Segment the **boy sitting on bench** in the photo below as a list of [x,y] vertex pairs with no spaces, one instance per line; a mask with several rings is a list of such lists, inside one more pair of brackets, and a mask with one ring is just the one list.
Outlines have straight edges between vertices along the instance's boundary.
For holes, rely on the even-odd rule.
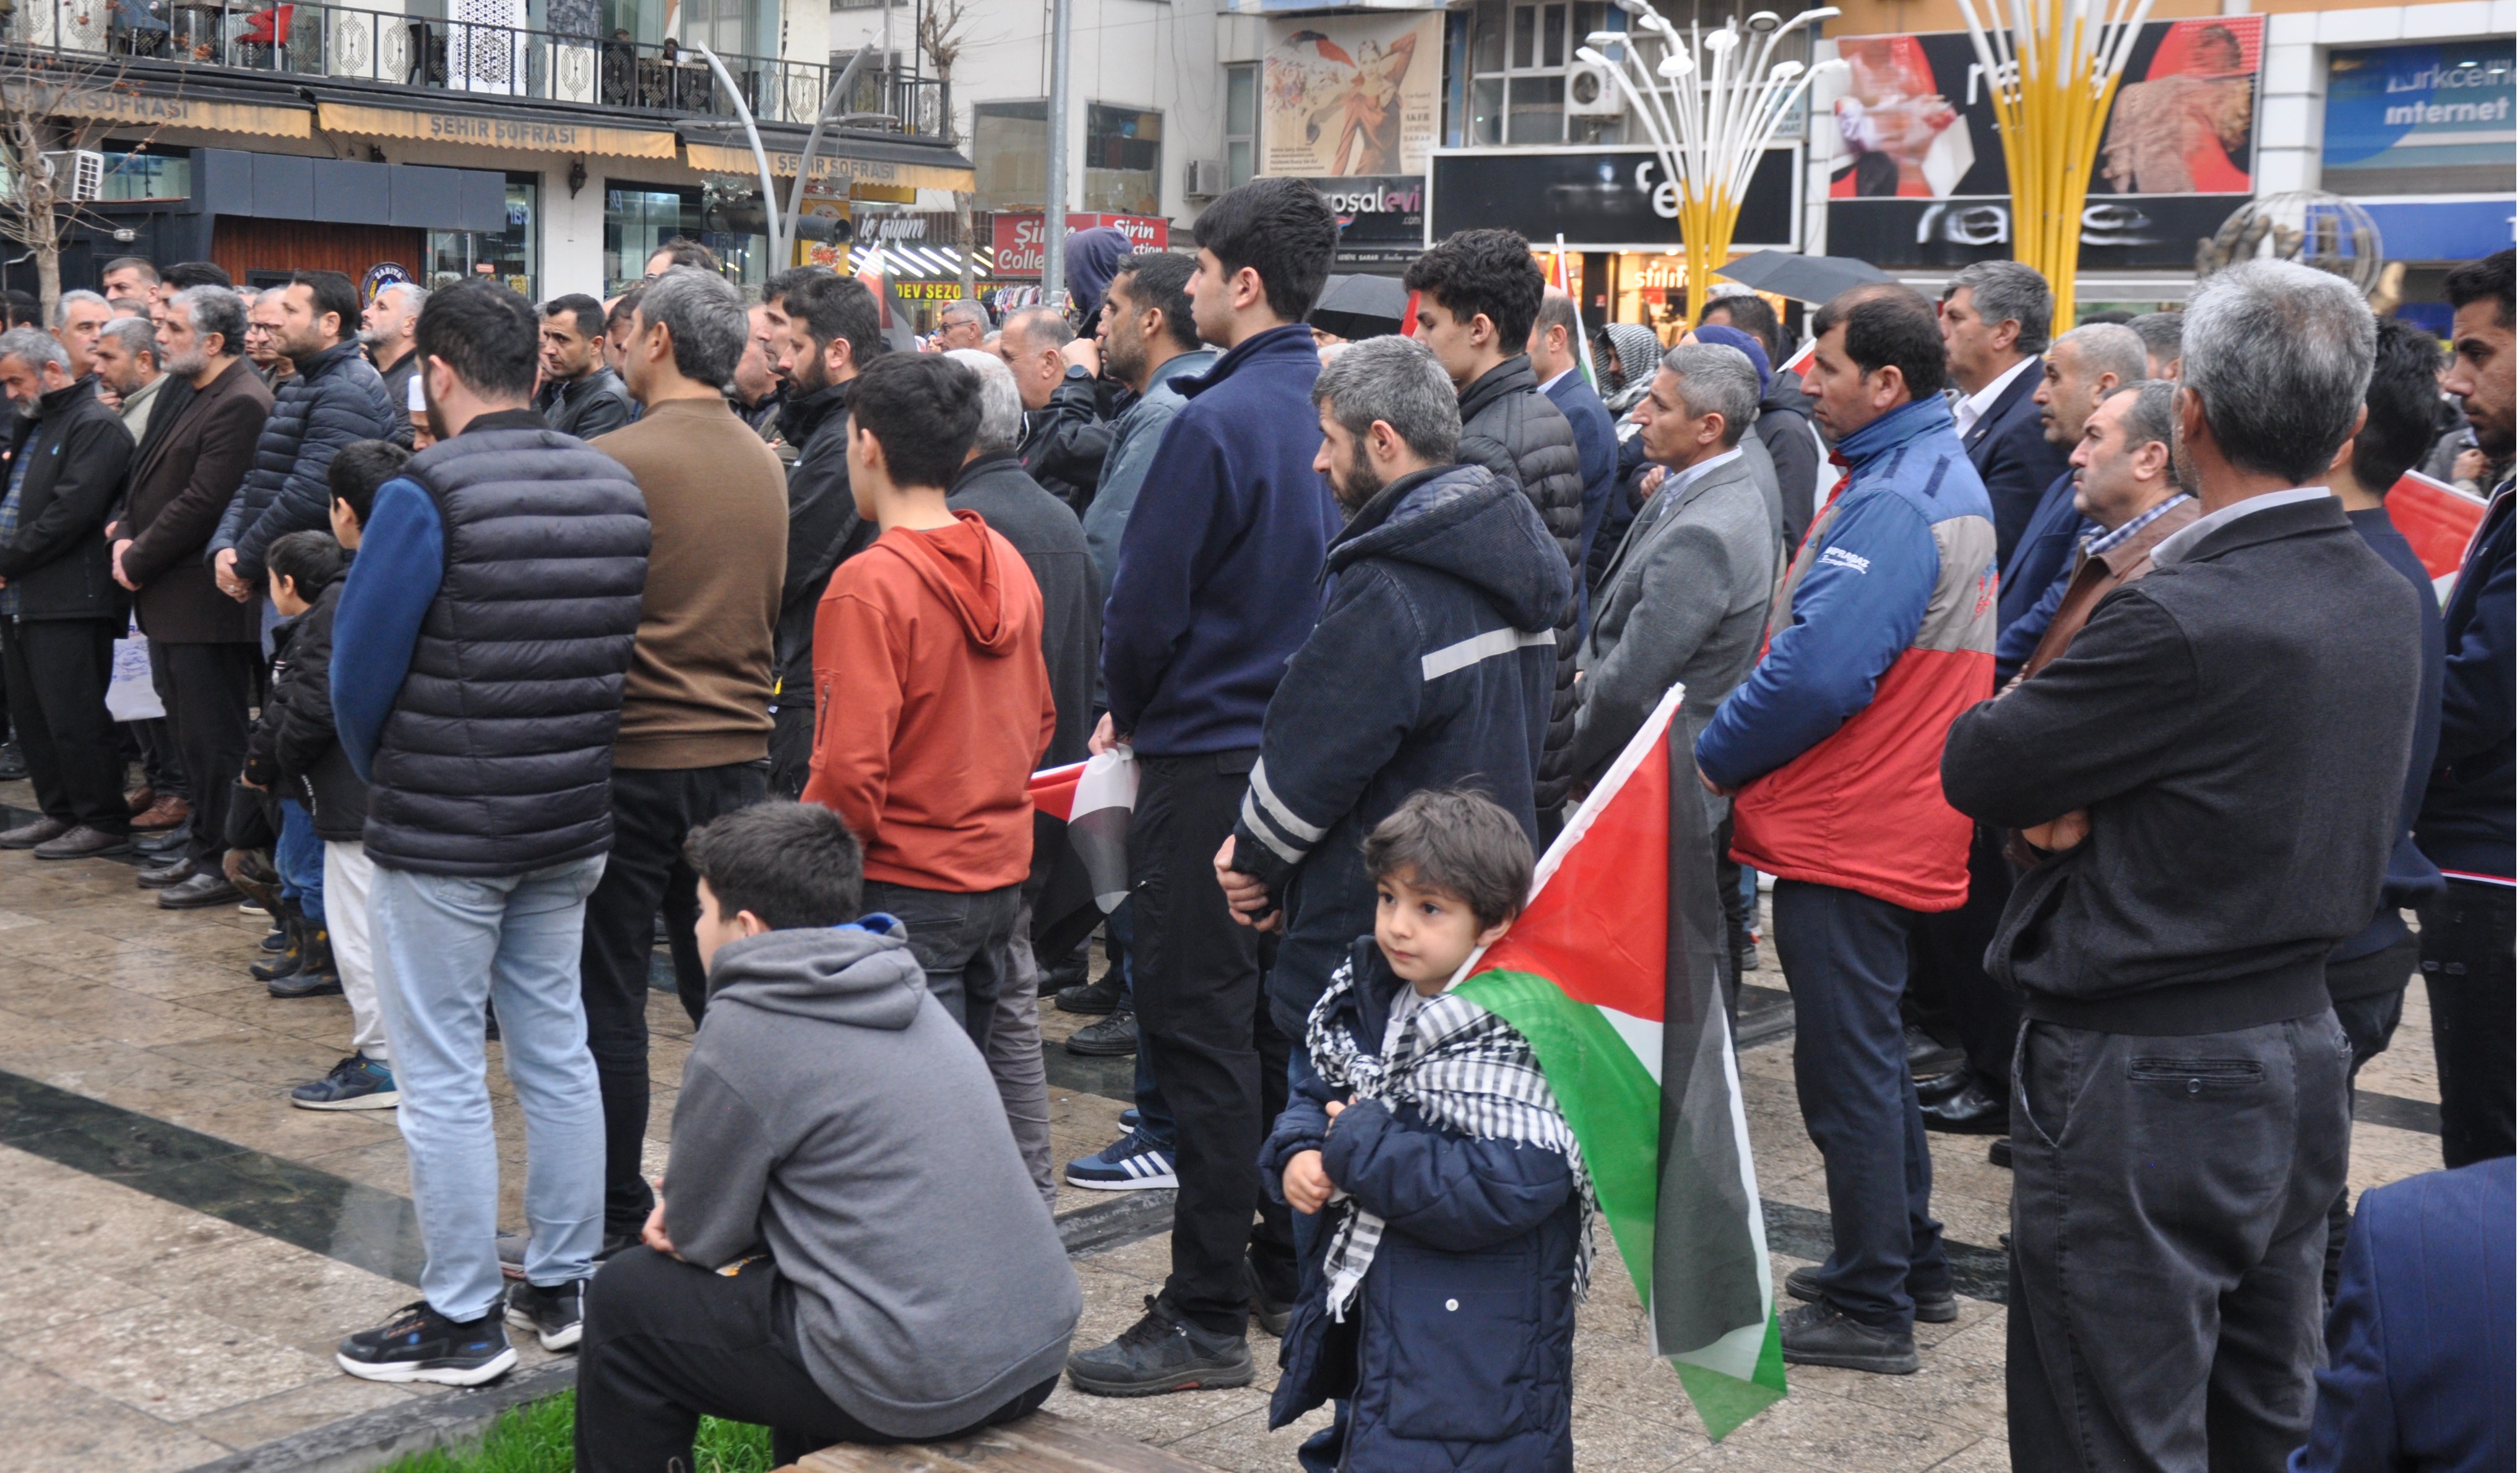
[[709,1007],[685,1068],[666,1178],[643,1241],[604,1264],[588,1294],[578,1378],[576,1465],[580,1473],[655,1473],[693,1466],[693,1439],[701,1413],[770,1426],[778,1465],[833,1443],[922,1441],[963,1435],[1032,1412],[1056,1386],[1083,1305],[1055,1226],[1020,1158],[983,1057],[931,995],[896,921],[860,915],[861,849],[838,817],[823,807],[775,800],[725,816],[691,834],[686,854],[699,880],[698,946],[708,970]]

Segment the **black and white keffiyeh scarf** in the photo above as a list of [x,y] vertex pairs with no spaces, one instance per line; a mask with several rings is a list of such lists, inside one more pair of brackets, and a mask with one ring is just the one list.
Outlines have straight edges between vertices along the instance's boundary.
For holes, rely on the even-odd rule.
[[[1308,1019],[1306,1046],[1315,1071],[1331,1090],[1352,1093],[1357,1100],[1378,1099],[1392,1107],[1412,1103],[1427,1121],[1478,1139],[1504,1139],[1559,1152],[1568,1160],[1582,1217],[1573,1290],[1579,1304],[1587,1292],[1594,1252],[1593,1220],[1597,1205],[1593,1184],[1576,1140],[1526,1040],[1502,1018],[1450,991],[1424,1000],[1385,1057],[1360,1051],[1351,1031],[1331,1021],[1339,1002],[1356,987],[1352,961],[1342,963]],[[1332,1318],[1339,1321],[1375,1254],[1386,1224],[1350,1198],[1342,1198],[1348,1211],[1332,1234],[1324,1260]]]

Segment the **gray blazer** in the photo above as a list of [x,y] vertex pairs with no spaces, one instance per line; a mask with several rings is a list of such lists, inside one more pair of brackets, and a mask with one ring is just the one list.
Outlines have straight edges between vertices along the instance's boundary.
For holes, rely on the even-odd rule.
[[[1682,713],[1690,744],[1756,660],[1773,592],[1777,543],[1771,510],[1746,456],[1703,475],[1669,504],[1659,492],[1633,521],[1602,578],[1590,634],[1579,654],[1578,705],[1570,752],[1575,778],[1586,784],[1597,781],[1675,681],[1688,686]],[[1708,803],[1710,826],[1729,813],[1729,799]]]

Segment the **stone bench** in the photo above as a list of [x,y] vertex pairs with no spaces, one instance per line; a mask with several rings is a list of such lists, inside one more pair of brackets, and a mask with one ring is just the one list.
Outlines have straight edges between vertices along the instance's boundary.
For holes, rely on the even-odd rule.
[[1219,1473],[1210,1466],[1137,1442],[1094,1430],[1082,1423],[1042,1410],[974,1437],[951,1442],[880,1446],[842,1444],[813,1453],[777,1473]]

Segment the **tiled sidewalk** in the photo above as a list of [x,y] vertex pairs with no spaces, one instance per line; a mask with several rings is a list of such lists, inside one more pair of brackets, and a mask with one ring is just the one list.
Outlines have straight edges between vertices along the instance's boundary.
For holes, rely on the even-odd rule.
[[[277,1003],[244,973],[263,924],[233,910],[176,915],[157,910],[112,861],[50,865],[0,853],[0,1464],[22,1473],[182,1470],[341,1419],[446,1394],[357,1383],[333,1368],[332,1343],[415,1297],[406,1167],[391,1113],[312,1113],[288,1106],[286,1089],[321,1074],[347,1049],[348,1013],[338,999]],[[1965,1298],[1959,1322],[1925,1330],[1923,1372],[1904,1379],[1796,1369],[1790,1400],[1711,1447],[1669,1372],[1644,1352],[1641,1312],[1603,1233],[1604,1259],[1578,1336],[1576,1442],[1584,1469],[1993,1469],[2004,1466],[2002,1306]],[[1058,1392],[1053,1407],[1231,1469],[1286,1470],[1318,1415],[1275,1436],[1264,1430],[1275,1347],[1261,1336],[1262,1380],[1251,1390],[1113,1402]],[[1825,1190],[1794,1103],[1788,1044],[1769,1044],[1742,1054],[1752,1138],[1779,1277],[1824,1240]],[[2421,988],[2413,990],[2395,1049],[2365,1070],[2354,1166],[2357,1189],[2437,1166],[2438,1138],[2421,1132],[2422,1103],[2437,1099]],[[1956,1242],[1993,1252],[2005,1223],[2008,1175],[1986,1164],[1983,1138],[1936,1137],[1937,1205]],[[1132,1321],[1169,1264],[1159,1235],[1077,1259],[1088,1305],[1078,1343],[1098,1343]],[[1060,1161],[1110,1139],[1128,1061],[1075,1061],[1054,1048],[1054,1133]],[[690,1027],[668,993],[652,998],[654,1098],[649,1165],[659,1170]],[[492,1049],[507,1221],[518,1221],[522,1135]],[[1062,1187],[1061,1212],[1107,1204],[1109,1196]],[[1083,1020],[1044,1010],[1054,1040]]]

